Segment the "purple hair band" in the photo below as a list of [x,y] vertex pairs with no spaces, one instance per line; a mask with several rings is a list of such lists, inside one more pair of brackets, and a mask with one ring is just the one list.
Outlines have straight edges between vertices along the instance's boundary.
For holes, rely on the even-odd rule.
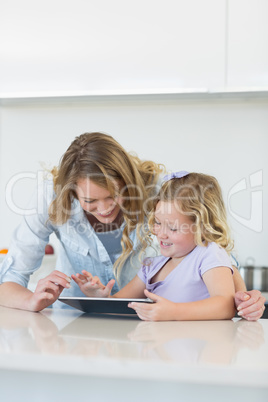
[[186,171],[180,171],[178,172],[173,172],[168,174],[163,177],[162,182],[163,183],[164,183],[172,179],[177,178],[181,178],[188,175],[190,173]]

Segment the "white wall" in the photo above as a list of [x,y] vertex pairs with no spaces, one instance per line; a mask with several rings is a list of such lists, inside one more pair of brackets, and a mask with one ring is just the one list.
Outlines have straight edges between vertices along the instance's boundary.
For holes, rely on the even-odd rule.
[[[268,230],[267,202],[268,198],[268,184],[267,180],[268,164],[267,154],[268,144],[268,99],[252,99],[213,99],[187,100],[156,98],[129,98],[109,99],[105,98],[83,102],[50,104],[20,104],[2,107],[1,156],[1,164],[0,171],[2,176],[0,222],[0,248],[8,245],[11,233],[20,220],[20,216],[10,210],[3,201],[3,185],[7,184],[14,175],[23,172],[31,172],[35,174],[40,167],[40,162],[44,162],[49,166],[57,164],[59,159],[75,136],[87,131],[103,131],[113,135],[128,151],[136,151],[141,158],[149,158],[165,164],[169,170],[182,170],[197,171],[211,174],[217,177],[223,189],[226,202],[228,195],[235,185],[246,179],[248,189],[235,192],[231,198],[229,208],[235,216],[230,216],[230,222],[233,229],[239,259],[243,264],[249,256],[254,258],[257,265],[268,264],[267,246]],[[18,207],[24,208],[36,182],[30,178],[19,181],[14,187],[14,200]],[[249,186],[249,177],[260,170],[263,174],[263,183],[252,189]],[[262,192],[263,202],[263,211],[258,200],[255,205],[252,196],[253,190]],[[255,212],[251,222],[252,204]]]

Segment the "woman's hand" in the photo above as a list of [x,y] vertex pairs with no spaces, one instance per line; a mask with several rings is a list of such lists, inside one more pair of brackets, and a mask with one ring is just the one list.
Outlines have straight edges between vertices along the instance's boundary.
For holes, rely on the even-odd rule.
[[127,306],[135,310],[140,319],[147,321],[166,321],[173,320],[173,311],[175,307],[175,303],[172,302],[164,298],[152,293],[145,289],[144,292],[145,296],[151,299],[155,303],[150,303],[132,302]]
[[235,297],[235,304],[238,311],[238,315],[249,321],[254,321],[258,320],[262,316],[265,309],[264,302],[265,304],[265,299],[262,295],[260,291],[255,290],[245,292],[241,291],[236,292]]
[[44,278],[38,281],[35,291],[31,294],[28,300],[28,310],[35,311],[40,311],[54,303],[58,298],[64,288],[70,288],[71,286],[70,284],[71,278],[65,274],[59,271],[55,270]]
[[93,277],[91,273],[87,272],[86,270],[82,270],[82,274],[77,273],[76,275],[72,275],[72,279],[76,282],[82,292],[88,297],[109,297],[115,282],[114,278],[108,282],[106,286],[102,284],[100,280],[97,276]]

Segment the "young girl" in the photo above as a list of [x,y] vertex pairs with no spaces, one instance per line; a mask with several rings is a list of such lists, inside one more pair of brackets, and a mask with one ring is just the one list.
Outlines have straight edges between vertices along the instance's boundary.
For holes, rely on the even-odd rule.
[[[158,240],[162,256],[146,259],[138,274],[123,288],[112,297],[125,298],[139,298],[148,297],[155,302],[151,304],[130,302],[129,307],[135,310],[139,317],[144,320],[196,320],[229,319],[235,315],[234,302],[234,285],[232,277],[232,267],[229,254],[233,247],[228,228],[225,209],[220,187],[216,179],[207,175],[195,173],[179,172],[166,176],[160,192],[155,201],[154,208],[149,221]],[[83,271],[83,275],[78,274],[72,277],[87,296],[109,296],[114,280],[104,286],[97,277],[93,277],[88,271]]]

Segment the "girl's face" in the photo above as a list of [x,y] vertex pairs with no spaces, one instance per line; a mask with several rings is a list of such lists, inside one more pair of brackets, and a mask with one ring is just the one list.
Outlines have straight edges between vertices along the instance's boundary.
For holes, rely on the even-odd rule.
[[179,212],[178,207],[174,202],[167,202],[159,201],[156,207],[155,214],[154,232],[156,235],[160,245],[161,253],[164,256],[172,258],[181,258],[187,255],[195,248],[196,244],[194,238],[194,225],[192,220],[186,215]]
[[84,211],[92,215],[100,222],[104,224],[108,224],[114,222],[118,215],[121,209],[121,200],[117,197],[113,198],[108,190],[95,184],[92,180],[88,179],[79,179],[77,183],[77,189],[76,191],[79,202]]

